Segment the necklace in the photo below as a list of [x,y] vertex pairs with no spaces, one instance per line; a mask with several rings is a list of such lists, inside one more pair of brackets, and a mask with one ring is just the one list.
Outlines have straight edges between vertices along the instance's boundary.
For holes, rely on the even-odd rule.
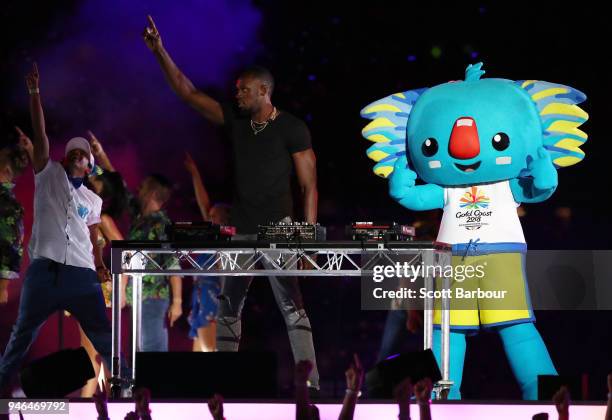
[[254,135],[258,135],[257,134],[265,129],[271,121],[274,121],[278,114],[277,110],[274,106],[273,109],[269,116],[265,121],[261,122],[257,122],[255,121],[251,118],[250,122]]

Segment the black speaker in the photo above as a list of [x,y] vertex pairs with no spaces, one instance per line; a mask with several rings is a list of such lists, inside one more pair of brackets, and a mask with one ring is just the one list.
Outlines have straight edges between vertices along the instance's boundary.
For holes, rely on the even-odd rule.
[[427,377],[431,379],[432,383],[439,381],[442,377],[439,368],[432,351],[429,349],[425,350],[403,353],[397,355],[391,356],[380,362],[371,370],[366,375],[366,383],[368,391],[368,396],[372,398],[393,398],[393,388],[409,376],[413,384]]
[[563,386],[567,387],[569,391],[572,400],[577,401],[586,399],[586,389],[583,389],[583,381],[580,376],[554,375],[538,375],[538,400],[545,401],[551,401],[555,393]]
[[61,398],[83,387],[87,381],[95,376],[94,370],[89,357],[85,349],[81,347],[77,349],[67,349],[56,352],[32,362],[20,371],[20,378],[23,390],[28,398]]
[[226,398],[277,398],[278,394],[276,353],[272,352],[141,352],[136,356],[136,387],[147,387],[154,398],[208,399],[215,393],[219,393]]

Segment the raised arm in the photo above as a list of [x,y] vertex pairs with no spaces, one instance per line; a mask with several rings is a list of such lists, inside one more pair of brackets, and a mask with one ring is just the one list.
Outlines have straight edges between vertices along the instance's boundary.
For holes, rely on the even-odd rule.
[[389,189],[391,197],[397,201],[403,206],[411,210],[419,211],[426,210],[430,210],[444,207],[444,192],[443,188],[435,184],[415,185],[417,174],[408,167],[406,156],[397,160],[389,180]]
[[160,66],[168,83],[172,89],[180,98],[186,102],[212,123],[221,126],[224,122],[223,112],[220,103],[194,87],[193,83],[187,78],[177,66],[163,46],[159,32],[151,16],[148,16],[149,25],[145,29],[143,35],[144,40],[148,48],[152,51]]
[[115,172],[115,169],[97,137],[96,137],[92,131],[87,131],[88,135],[90,139],[90,144],[92,153],[95,159],[96,164],[106,171],[111,172]]
[[316,158],[313,149],[308,149],[303,151],[291,154],[292,156],[304,205],[304,213],[305,221],[309,223],[316,223],[317,219],[317,214],[318,192],[317,187]]
[[189,153],[186,152],[184,166],[191,175],[196,198],[197,203],[203,218],[206,221],[211,221],[210,213],[211,205],[211,200],[202,180],[201,175],[193,159]]
[[45,123],[39,88],[39,72],[36,64],[34,62],[32,72],[26,76],[26,82],[30,95],[30,109],[33,132],[33,157],[32,162],[34,170],[37,173],[44,169],[49,159],[49,144],[45,128]]

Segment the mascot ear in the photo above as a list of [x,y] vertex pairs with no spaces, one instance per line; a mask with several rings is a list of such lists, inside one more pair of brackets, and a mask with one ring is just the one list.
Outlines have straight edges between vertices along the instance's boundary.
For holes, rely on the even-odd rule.
[[537,109],[541,120],[543,135],[542,139],[544,147],[549,151],[554,164],[557,168],[570,166],[580,162],[586,154],[579,148],[587,141],[587,134],[578,128],[582,124],[588,120],[588,114],[577,105],[587,100],[585,94],[571,87],[543,81],[528,80],[515,82],[529,94]]
[[399,156],[403,156],[406,152],[406,129],[409,117],[413,107],[420,95],[428,89],[423,88],[394,94],[373,102],[362,109],[361,117],[372,120],[362,131],[363,137],[375,143],[366,152],[368,157],[378,163],[373,168],[374,173],[381,177],[386,178],[392,173],[395,162]]

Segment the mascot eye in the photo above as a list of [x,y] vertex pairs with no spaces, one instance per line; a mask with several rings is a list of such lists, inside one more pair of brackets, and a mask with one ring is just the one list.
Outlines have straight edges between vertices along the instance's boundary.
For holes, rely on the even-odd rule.
[[492,144],[494,148],[498,151],[502,151],[508,148],[509,146],[510,140],[508,135],[502,132],[500,132],[493,136],[492,140]]
[[422,153],[423,153],[425,157],[430,157],[436,154],[438,150],[438,143],[436,139],[434,138],[428,138],[423,142],[422,147]]

